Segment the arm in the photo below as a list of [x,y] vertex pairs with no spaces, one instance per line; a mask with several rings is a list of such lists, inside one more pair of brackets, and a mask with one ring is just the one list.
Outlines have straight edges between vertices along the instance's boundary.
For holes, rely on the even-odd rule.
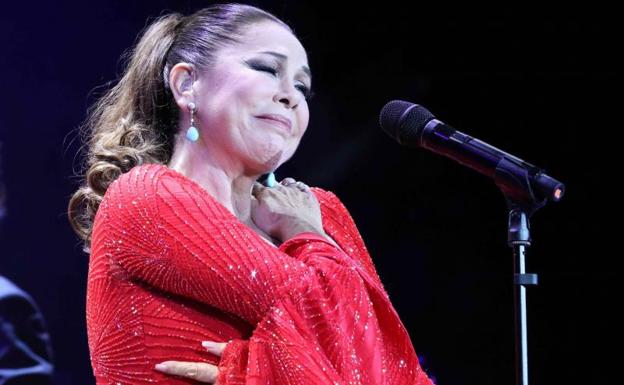
[[384,365],[395,365],[395,357],[401,357],[410,377],[418,362],[408,336],[383,291],[359,264],[324,238],[314,234],[302,233],[284,243],[278,252],[234,218],[224,207],[217,205],[206,196],[190,193],[186,186],[170,178],[129,173],[111,185],[96,219],[92,249],[96,253],[103,253],[133,278],[170,292],[203,302],[240,316],[257,326],[250,340],[232,343],[223,354],[222,383],[250,383],[259,379],[293,379],[294,383],[341,383],[361,377],[380,384],[378,376],[395,379],[397,373],[383,374]]
[[162,174],[163,168],[155,168],[155,172],[132,172],[123,175],[111,185],[97,215],[94,228],[92,249],[97,253],[104,253],[135,279],[145,282],[154,287],[208,304],[236,315],[255,325],[264,317],[276,299],[288,294],[297,295],[288,288],[303,284],[315,274],[308,266],[283,252],[278,252],[208,195],[190,191],[189,183],[181,183],[171,173]]
[[[312,383],[311,379],[318,379],[319,383],[345,383],[349,380],[365,383],[412,384],[431,384],[430,380],[420,366],[409,337],[392,305],[384,289],[360,234],[349,212],[335,194],[318,188],[311,188],[321,205],[324,233],[320,234],[300,234],[284,243],[280,249],[292,256],[326,272],[338,272],[326,281],[327,285],[323,293],[317,316],[330,307],[333,311],[325,315],[325,325],[343,325],[342,330],[329,328],[322,333],[310,325],[311,335],[325,335],[323,340],[308,339],[317,343],[315,348],[304,343],[299,346],[307,346],[306,352],[299,352],[315,362],[326,362],[316,354],[321,351],[330,364],[317,366],[300,363],[304,367],[308,368],[307,375],[300,378],[298,383]],[[262,323],[249,341],[236,340],[227,345],[220,362],[220,384],[245,384],[254,377],[248,366],[256,367],[253,353],[256,340],[266,326]],[[338,266],[330,262],[337,251],[352,262]],[[303,308],[307,310],[314,308],[314,303],[318,298],[308,294]],[[354,300],[350,302],[341,302],[328,306],[327,299],[338,296]],[[283,340],[289,341],[289,346],[296,346],[296,338],[291,334]],[[298,325],[296,335],[305,335],[301,331],[306,329],[305,323]],[[358,365],[348,365],[354,354],[360,360]],[[351,286],[345,276],[345,271],[359,273],[351,276]],[[297,352],[289,351],[285,357],[297,357]],[[281,333],[263,333],[272,336],[278,340]],[[279,320],[269,321],[268,326],[280,324]],[[279,349],[273,355],[279,361]],[[335,344],[340,345],[341,349],[331,349]],[[317,325],[316,317],[312,317],[313,325]],[[272,341],[268,345],[274,346],[280,344]],[[338,276],[344,276],[341,284]],[[335,288],[346,288],[342,292]],[[354,333],[347,335],[342,331]],[[347,270],[341,266],[350,266]],[[362,341],[359,345],[353,341]],[[328,239],[333,247],[327,244]]]
[[322,384],[369,383],[380,384],[432,384],[420,367],[409,339],[387,299],[377,288],[363,282],[355,266],[345,267],[331,263],[337,252],[334,246],[316,233],[303,233],[281,245],[283,249],[323,271],[325,279],[311,289],[299,303],[281,302],[260,322],[249,340],[233,340],[226,345],[225,351],[219,352],[221,358],[217,371],[213,365],[197,363],[171,363],[168,373],[186,376],[189,367],[197,367],[194,373],[205,373],[204,378],[214,379],[216,374],[219,385],[237,385],[263,383]]
[[[421,368],[408,335],[384,291],[355,264],[348,265],[336,264],[334,258],[345,257],[340,250],[316,234],[303,233],[283,244],[280,248],[317,270],[322,278],[297,303],[281,302],[260,323],[248,341],[235,340],[225,348],[219,367],[219,385],[249,384],[258,379],[273,379],[288,378],[294,384],[345,384],[349,383],[394,384],[432,384]],[[266,372],[265,368],[271,368],[271,372]]]
[[314,186],[312,190],[320,203],[324,230],[329,238],[336,241],[337,245],[350,257],[360,265],[380,285],[382,285],[381,280],[377,274],[375,266],[356,225],[348,210],[339,198],[333,193]]

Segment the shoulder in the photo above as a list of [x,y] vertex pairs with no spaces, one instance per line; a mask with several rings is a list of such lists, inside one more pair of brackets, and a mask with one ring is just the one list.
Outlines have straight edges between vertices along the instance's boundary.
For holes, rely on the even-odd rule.
[[161,164],[144,164],[133,168],[119,177],[110,188],[111,202],[122,203],[119,207],[140,214],[144,211],[148,211],[159,216],[177,216],[183,212],[187,215],[194,215],[202,211],[209,214],[212,219],[227,217],[226,209],[222,206],[205,190],[196,182],[173,169]]
[[127,172],[122,174],[113,182],[109,188],[117,189],[124,191],[134,189],[145,189],[154,186],[162,176],[166,174],[169,168],[160,164],[143,164],[134,167]]
[[180,186],[186,183],[185,179],[179,174],[165,165],[152,163],[135,166],[127,172],[122,174],[114,181],[110,185],[104,197],[104,201],[124,199],[131,197],[141,200],[144,198],[154,198],[164,188],[160,187],[165,185],[166,189],[181,190]]
[[146,228],[153,228],[152,225],[159,220],[159,207],[157,195],[157,186],[158,182],[166,172],[167,167],[159,164],[143,164],[134,167],[121,175],[110,184],[99,206],[94,219],[92,238],[92,244],[96,245],[97,241],[106,239],[122,231],[135,231],[139,232]]
[[[156,185],[158,180],[165,171],[166,166],[155,164],[145,164],[136,166],[127,172],[122,174],[110,184],[98,209],[95,220],[106,221],[116,217],[124,217],[129,218],[136,214],[136,211],[150,207],[157,190]],[[104,218],[97,218],[102,215]]]

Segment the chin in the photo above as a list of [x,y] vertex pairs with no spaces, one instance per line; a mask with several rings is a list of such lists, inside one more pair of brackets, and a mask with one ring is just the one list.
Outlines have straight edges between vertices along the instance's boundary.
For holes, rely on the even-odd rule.
[[264,163],[265,166],[269,168],[267,172],[270,172],[278,168],[283,162],[282,158],[283,154],[283,152],[281,151],[275,154]]
[[269,173],[273,171],[279,167],[284,162],[282,158],[284,152],[280,151],[269,156],[257,156],[254,160],[253,158],[250,167],[252,163],[254,165],[250,168],[253,174],[261,175]]

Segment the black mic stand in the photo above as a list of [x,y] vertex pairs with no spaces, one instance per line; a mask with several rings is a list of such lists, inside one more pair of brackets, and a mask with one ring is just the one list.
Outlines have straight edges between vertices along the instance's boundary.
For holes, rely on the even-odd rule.
[[[542,171],[528,168],[512,159],[502,158],[497,166],[494,179],[497,185],[502,191],[506,199],[508,210],[508,245],[513,249],[514,265],[514,304],[515,326],[515,373],[516,385],[529,385],[528,372],[527,313],[526,296],[526,286],[534,286],[538,284],[538,275],[525,272],[525,251],[531,244],[529,219],[535,212],[546,204],[548,199],[538,199],[531,186],[530,177],[534,177]],[[563,195],[563,186],[561,184],[557,199]]]

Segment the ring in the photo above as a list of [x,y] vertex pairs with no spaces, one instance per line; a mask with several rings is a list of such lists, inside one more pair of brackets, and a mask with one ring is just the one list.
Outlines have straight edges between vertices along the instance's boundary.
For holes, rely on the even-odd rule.
[[308,185],[302,182],[299,181],[295,183],[299,188],[308,189],[309,187]]
[[294,179],[289,177],[290,178],[286,178],[279,183],[287,187],[289,187],[294,186],[301,190],[309,190],[310,188],[308,185],[303,182],[299,181],[295,181]]

